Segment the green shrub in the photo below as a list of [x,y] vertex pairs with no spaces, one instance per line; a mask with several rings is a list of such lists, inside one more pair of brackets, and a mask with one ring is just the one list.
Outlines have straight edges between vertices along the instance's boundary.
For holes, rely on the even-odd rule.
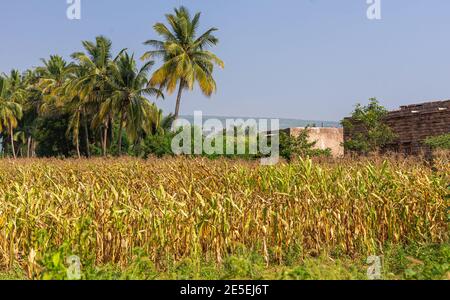
[[154,155],[158,157],[162,157],[168,155],[173,155],[171,147],[171,142],[174,135],[173,133],[167,133],[165,134],[161,134],[148,136],[143,142],[143,144],[141,147],[142,156],[147,157],[150,155]]
[[346,150],[358,153],[365,154],[372,152],[377,151],[393,141],[395,136],[391,128],[384,123],[384,118],[387,116],[388,112],[384,107],[380,105],[376,98],[370,98],[370,103],[366,106],[362,106],[361,104],[357,104],[355,109],[350,119],[346,119],[342,121],[342,125],[348,130],[352,132],[357,127],[363,131],[356,133],[353,132],[351,138],[343,143]]
[[324,149],[326,150],[318,149],[314,149],[317,143],[316,141],[310,142],[308,138],[308,130],[304,129],[298,136],[292,136],[284,132],[280,132],[280,155],[284,158],[289,161],[297,157],[306,157],[327,156],[331,156],[331,149]]
[[434,149],[450,149],[450,133],[449,133],[442,135],[428,138],[424,143]]

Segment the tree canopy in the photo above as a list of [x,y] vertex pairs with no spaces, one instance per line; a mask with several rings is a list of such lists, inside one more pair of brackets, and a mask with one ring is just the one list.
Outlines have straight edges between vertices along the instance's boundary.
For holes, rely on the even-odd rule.
[[[199,24],[200,12],[191,17],[186,7],[175,8],[174,13],[166,16],[170,29],[161,23],[155,23],[154,28],[158,36],[162,37],[162,41],[152,40],[145,42],[156,49],[144,54],[142,66],[138,66],[138,62],[133,54],[123,49],[114,54],[112,41],[104,36],[97,36],[94,41],[82,41],[80,51],[74,52],[68,60],[56,54],[41,60],[41,66],[21,72],[14,70],[7,74],[0,75],[0,155],[17,157],[50,156],[63,156],[120,155],[145,145],[144,139],[170,131],[172,123],[179,114],[179,104],[182,90],[193,88],[195,81],[206,96],[210,96],[216,89],[216,83],[212,75],[215,64],[223,67],[223,62],[206,48],[217,44],[218,40],[213,34],[216,28],[211,28],[201,35],[197,34]],[[163,91],[173,92],[178,81],[180,90],[175,113],[165,116],[156,104],[157,99],[164,99]],[[162,58],[161,65],[151,75],[150,71],[155,64],[154,58]]]

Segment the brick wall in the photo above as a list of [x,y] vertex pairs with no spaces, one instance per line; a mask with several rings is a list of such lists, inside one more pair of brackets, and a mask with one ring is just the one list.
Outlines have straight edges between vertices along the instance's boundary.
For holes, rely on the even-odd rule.
[[[423,145],[423,141],[429,137],[450,133],[450,100],[425,103],[403,106],[398,110],[390,112],[385,119],[386,124],[389,125],[396,135],[396,139],[392,144],[387,146],[385,150],[397,151],[409,154],[417,154],[423,151],[428,151],[427,147]],[[351,131],[349,128],[344,128],[344,139],[347,141],[354,134],[363,130],[356,123],[355,126]]]

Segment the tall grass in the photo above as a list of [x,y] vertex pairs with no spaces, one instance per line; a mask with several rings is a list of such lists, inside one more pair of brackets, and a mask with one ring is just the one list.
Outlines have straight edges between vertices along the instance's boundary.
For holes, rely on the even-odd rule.
[[352,256],[382,253],[385,245],[427,244],[448,242],[447,199],[450,169],[448,157],[435,161],[436,170],[432,170],[421,162],[399,159],[343,160],[339,162],[315,162],[307,159],[271,167],[264,167],[252,162],[178,158],[139,160],[130,158],[115,160],[46,160],[0,161],[0,269],[9,270],[18,264],[31,278],[41,273],[46,256],[64,245],[73,254],[80,256],[83,262],[95,265],[112,264],[125,267],[130,263],[137,248],[159,269],[164,270],[170,262],[176,262],[187,258],[220,262],[226,257],[235,254],[244,248],[260,254],[267,265],[281,264],[294,252],[300,256],[315,256],[326,251]]

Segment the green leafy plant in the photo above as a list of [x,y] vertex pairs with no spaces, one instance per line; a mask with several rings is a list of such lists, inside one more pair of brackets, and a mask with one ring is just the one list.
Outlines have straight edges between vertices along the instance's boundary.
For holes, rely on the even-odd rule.
[[40,275],[40,279],[45,280],[68,280],[68,271],[67,258],[71,255],[69,249],[69,243],[64,243],[58,250],[51,252],[51,251],[44,254],[44,257],[40,261],[40,265],[42,266],[43,270]]
[[364,154],[377,151],[391,142],[395,139],[395,135],[391,128],[384,122],[384,118],[387,116],[388,112],[384,107],[380,105],[376,98],[371,98],[368,105],[364,106],[357,104],[351,118],[342,120],[342,124],[345,129],[351,132],[351,138],[344,142],[344,147],[349,151]]
[[442,135],[433,137],[426,139],[425,144],[429,146],[434,149],[450,149],[450,133]]
[[315,148],[317,141],[310,141],[309,138],[308,129],[306,128],[300,132],[297,136],[292,136],[285,132],[280,132],[280,155],[287,160],[290,161],[295,158],[302,157],[330,156],[331,156],[331,149],[319,149]]

